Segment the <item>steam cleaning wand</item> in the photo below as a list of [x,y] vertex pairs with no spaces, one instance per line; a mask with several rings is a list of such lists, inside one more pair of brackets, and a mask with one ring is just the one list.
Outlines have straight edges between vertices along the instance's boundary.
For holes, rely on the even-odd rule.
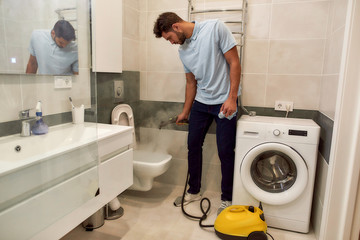
[[[172,124],[176,123],[178,116],[173,117],[170,118],[166,121],[161,121],[159,126],[159,130],[160,129],[170,124]],[[181,123],[178,124],[182,125],[185,125],[189,123],[187,119],[185,119],[179,122]]]

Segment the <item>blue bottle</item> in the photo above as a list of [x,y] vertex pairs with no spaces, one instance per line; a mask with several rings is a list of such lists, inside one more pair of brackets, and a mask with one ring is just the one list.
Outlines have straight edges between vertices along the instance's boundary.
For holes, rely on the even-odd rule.
[[36,106],[36,121],[32,128],[32,133],[35,135],[40,135],[48,133],[48,127],[43,121],[42,114],[42,110],[41,101],[38,101],[37,105]]

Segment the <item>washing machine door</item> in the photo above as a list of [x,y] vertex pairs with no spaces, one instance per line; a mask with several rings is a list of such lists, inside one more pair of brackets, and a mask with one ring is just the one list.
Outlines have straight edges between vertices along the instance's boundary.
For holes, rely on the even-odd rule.
[[256,199],[264,203],[274,205],[282,205],[291,202],[300,196],[300,195],[304,190],[308,181],[308,171],[306,163],[300,154],[295,150],[289,146],[281,143],[270,142],[258,145],[247,152],[241,164],[240,171],[242,182],[246,190]]

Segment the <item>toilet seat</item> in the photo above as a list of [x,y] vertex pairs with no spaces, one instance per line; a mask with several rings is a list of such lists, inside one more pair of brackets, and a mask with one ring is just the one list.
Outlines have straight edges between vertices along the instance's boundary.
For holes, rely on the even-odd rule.
[[133,128],[133,144],[130,144],[130,147],[135,147],[136,145],[136,141],[135,130],[133,113],[132,108],[127,104],[119,104],[112,110],[111,121],[112,124],[115,125],[132,126]]
[[[128,104],[118,104],[112,111],[112,119],[111,117],[112,124],[118,125],[122,125],[133,126],[134,128],[134,123],[133,112],[131,108]],[[127,120],[122,117],[123,112],[125,114],[126,114],[128,121],[129,122],[123,122]]]

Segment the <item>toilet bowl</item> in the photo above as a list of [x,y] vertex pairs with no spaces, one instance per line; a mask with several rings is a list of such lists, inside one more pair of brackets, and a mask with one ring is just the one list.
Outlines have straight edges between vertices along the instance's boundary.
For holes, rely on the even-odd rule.
[[133,134],[133,144],[130,146],[134,148],[133,157],[133,185],[128,189],[142,191],[147,191],[151,189],[153,185],[154,178],[161,175],[168,170],[172,156],[168,154],[157,152],[137,149],[136,144],[135,130],[133,112],[130,106],[126,104],[120,104],[113,109],[111,118],[112,124],[119,125],[132,126],[134,127]]

